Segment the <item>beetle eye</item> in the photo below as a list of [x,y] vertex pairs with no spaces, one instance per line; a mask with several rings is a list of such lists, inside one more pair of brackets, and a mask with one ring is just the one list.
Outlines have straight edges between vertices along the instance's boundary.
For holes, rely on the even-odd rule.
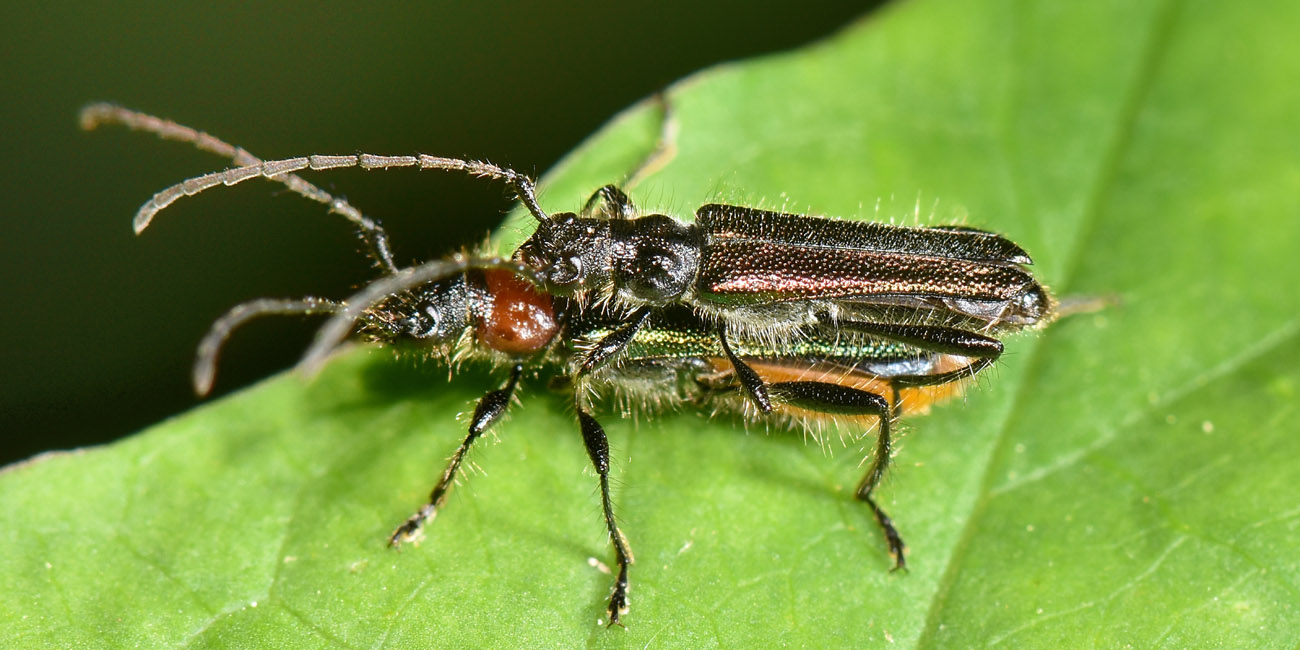
[[557,284],[572,284],[578,281],[582,276],[583,265],[581,259],[576,256],[571,256],[565,259],[557,261],[555,267],[550,275],[550,279]]

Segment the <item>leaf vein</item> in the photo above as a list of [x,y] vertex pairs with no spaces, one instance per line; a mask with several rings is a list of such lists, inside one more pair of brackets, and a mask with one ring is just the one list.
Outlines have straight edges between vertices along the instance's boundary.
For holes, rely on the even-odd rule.
[[1124,432],[1137,425],[1141,420],[1157,410],[1166,408],[1192,397],[1209,388],[1211,383],[1227,377],[1254,360],[1261,358],[1300,336],[1300,319],[1293,319],[1246,348],[1206,371],[1196,375],[1183,384],[1167,392],[1158,400],[1132,412],[1121,419],[1118,426],[1105,430],[1091,443],[991,489],[989,493],[991,497],[1000,496],[1049,477],[1076,464],[1086,457],[1118,440]]
[[1158,570],[1169,556],[1187,540],[1187,536],[1179,536],[1172,542],[1152,561],[1148,567],[1112,592],[1099,600],[1092,600],[1086,601],[1075,607],[1037,617],[990,639],[986,646],[995,646],[1023,631],[1027,630],[1049,621],[1074,614],[1112,601],[1124,593],[1135,588],[1139,584]]
[[[1084,241],[1094,238],[1102,200],[1110,191],[1117,174],[1120,159],[1132,140],[1134,123],[1150,87],[1160,58],[1167,46],[1172,27],[1175,9],[1182,3],[1178,0],[1167,0],[1152,23],[1143,58],[1128,94],[1121,107],[1112,141],[1100,161],[1096,184],[1082,213],[1080,227],[1076,234],[1074,247],[1062,278],[1077,277],[1083,259]],[[1015,392],[998,428],[981,485],[980,494],[973,505],[959,539],[952,549],[941,578],[932,598],[917,642],[918,646],[927,646],[938,630],[940,614],[959,573],[958,568],[965,556],[976,533],[975,522],[981,519],[989,504],[996,458],[1004,455],[1010,422],[1033,382],[1028,379],[1037,371],[1040,345],[1036,341],[1028,350],[1024,377]]]

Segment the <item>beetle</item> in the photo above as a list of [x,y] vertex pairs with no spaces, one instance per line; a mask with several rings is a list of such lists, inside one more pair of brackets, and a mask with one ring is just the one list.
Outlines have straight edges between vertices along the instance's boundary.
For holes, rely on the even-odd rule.
[[[179,199],[221,185],[233,185],[255,178],[281,180],[292,187],[305,182],[294,173],[355,167],[368,170],[399,168],[459,172],[506,182],[538,225],[512,256],[537,272],[547,293],[591,298],[627,313],[626,328],[612,333],[596,363],[615,358],[652,309],[684,303],[727,332],[774,340],[797,338],[801,329],[818,323],[871,332],[941,352],[996,358],[1003,350],[998,335],[1046,325],[1055,317],[1055,302],[1045,287],[1025,268],[1033,261],[1019,245],[996,233],[964,226],[909,227],[775,212],[741,206],[708,204],[697,209],[693,224],[662,214],[641,214],[621,187],[609,184],[594,192],[580,213],[546,213],[538,203],[534,181],[525,174],[486,162],[426,155],[388,156],[364,154],[314,155],[270,161],[233,157],[239,167],[192,178],[159,191],[138,210],[133,224],[139,233],[159,212]],[[374,222],[335,206],[338,200],[322,192],[302,192],[352,219],[388,271],[395,271],[385,232]],[[83,120],[107,119],[117,107],[96,104],[83,112]],[[762,408],[762,395],[755,394],[755,404]]]
[[[487,163],[429,156],[319,156],[266,162],[203,132],[112,105],[95,104],[82,111],[83,127],[115,122],[229,157],[240,167],[188,180],[157,193],[135,216],[137,233],[177,198],[258,176],[282,183],[295,192],[325,205],[357,226],[383,276],[342,302],[312,297],[290,300],[260,299],[237,306],[218,319],[200,345],[193,380],[200,395],[210,390],[221,344],[248,319],[274,314],[330,314],[299,366],[311,372],[345,339],[356,334],[384,344],[414,342],[431,354],[487,361],[509,370],[505,384],[480,398],[466,435],[425,504],[388,538],[393,547],[420,538],[424,524],[438,512],[470,446],[503,415],[525,375],[547,376],[571,387],[580,430],[599,479],[603,514],[619,568],[608,611],[611,625],[627,612],[631,551],[613,515],[606,434],[591,412],[589,394],[607,392],[645,408],[691,404],[763,418],[777,416],[808,425],[831,419],[878,430],[873,460],[855,493],[874,513],[898,570],[906,567],[905,546],[892,521],[871,496],[888,468],[892,427],[899,416],[958,393],[967,380],[994,362],[1003,350],[998,335],[1049,322],[1055,302],[1023,266],[1031,260],[1019,246],[998,235],[966,227],[904,228],[777,213],[736,206],[705,205],[691,225],[664,215],[640,215],[621,188],[611,185],[598,189],[580,213],[545,214],[536,201],[534,184],[527,176]],[[407,268],[397,266],[384,228],[349,204],[295,175],[296,170],[348,167],[413,167],[470,173],[506,181],[540,225],[509,259],[460,254]]]
[[[796,342],[774,344],[753,339],[719,340],[710,324],[682,305],[656,311],[628,342],[618,363],[582,371],[593,347],[623,325],[618,314],[601,307],[576,308],[571,299],[537,292],[527,269],[507,260],[453,256],[386,275],[342,302],[311,298],[284,301],[262,299],[236,306],[216,322],[200,345],[194,376],[200,394],[210,388],[220,347],[236,327],[253,318],[273,314],[333,314],[333,322],[353,322],[357,334],[386,345],[415,342],[425,353],[459,361],[482,361],[509,368],[505,385],[482,396],[473,412],[467,435],[455,451],[425,504],[390,535],[390,547],[420,540],[426,524],[439,513],[472,445],[505,414],[527,372],[571,390],[574,409],[590,460],[597,471],[603,516],[619,567],[607,611],[611,625],[618,624],[629,609],[631,547],[616,520],[610,488],[609,444],[604,429],[591,412],[591,395],[611,393],[630,408],[651,412],[687,405],[707,411],[730,411],[755,419],[783,418],[803,427],[818,427],[827,421],[878,433],[872,460],[854,495],[868,506],[884,534],[897,570],[906,567],[904,542],[890,518],[872,497],[890,462],[892,429],[903,414],[918,411],[961,392],[965,384],[993,360],[934,352],[874,335],[821,329]],[[769,410],[756,411],[743,393],[748,379],[760,382],[772,401]]]
[[[465,173],[506,182],[539,225],[511,257],[530,269],[543,291],[624,313],[622,324],[594,346],[578,372],[587,374],[617,359],[655,310],[686,304],[713,326],[724,345],[729,335],[781,343],[807,336],[808,331],[827,328],[887,338],[933,352],[993,360],[1004,352],[1000,337],[1022,329],[1043,327],[1057,317],[1056,303],[1047,290],[1025,267],[1033,262],[1021,247],[999,234],[964,226],[907,227],[773,212],[740,206],[709,204],[698,208],[694,224],[661,214],[641,215],[623,190],[610,184],[594,192],[580,213],[547,214],[537,201],[534,181],[522,173],[485,162],[427,155],[385,156],[363,154],[317,155],[270,161],[235,158],[239,167],[192,178],[158,192],[139,209],[133,222],[138,233],[162,210],[184,196],[257,178],[280,180],[291,187],[305,182],[294,174],[302,170],[411,168]],[[304,195],[327,204],[356,223],[383,268],[396,271],[385,232],[377,223],[339,207],[339,201],[323,193],[303,190]],[[323,328],[304,364],[312,368],[348,333],[359,312]],[[745,395],[760,412],[772,411],[771,398],[756,375],[739,373]],[[116,106],[94,107],[86,112],[110,116]]]

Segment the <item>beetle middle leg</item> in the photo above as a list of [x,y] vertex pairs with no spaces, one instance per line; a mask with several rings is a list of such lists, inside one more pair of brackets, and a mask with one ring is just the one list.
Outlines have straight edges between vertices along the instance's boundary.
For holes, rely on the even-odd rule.
[[727,338],[725,326],[719,328],[718,333],[721,346],[733,368],[736,376],[747,399],[762,414],[770,414],[772,410],[770,397],[765,382],[752,368],[737,357],[732,350]]
[[600,340],[586,353],[579,371],[579,375],[587,375],[608,364],[626,349],[637,333],[646,323],[653,309],[649,307],[642,307],[629,316],[623,324]]
[[479,401],[472,418],[467,436],[452,456],[438,483],[431,492],[428,503],[399,526],[389,538],[389,546],[398,547],[403,543],[417,541],[422,533],[423,526],[435,516],[444,503],[458,471],[471,445],[505,413],[524,371],[522,364],[517,364],[512,368],[510,378],[503,388],[489,392]]
[[574,388],[574,405],[587,451],[599,478],[602,510],[618,567],[618,572],[607,610],[610,626],[620,624],[620,618],[629,611],[629,568],[634,560],[627,540],[619,528],[614,515],[609,483],[610,460],[607,436],[602,426],[582,407],[583,378],[606,365],[625,349],[636,333],[648,320],[652,308],[643,307],[632,315],[628,321],[596,343],[587,353],[577,371],[569,382]]

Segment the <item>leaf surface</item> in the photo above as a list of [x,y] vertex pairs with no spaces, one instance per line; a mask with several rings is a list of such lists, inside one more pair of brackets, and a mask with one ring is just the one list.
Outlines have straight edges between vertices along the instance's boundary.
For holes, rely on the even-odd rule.
[[[1033,254],[1037,271],[1058,294],[1118,294],[1122,305],[1013,339],[1003,361],[963,399],[908,422],[894,472],[880,494],[910,545],[910,573],[894,574],[871,515],[851,498],[863,452],[858,443],[823,449],[781,429],[744,431],[735,422],[682,412],[635,423],[603,411],[615,458],[617,507],[636,554],[627,630],[600,627],[611,580],[587,561],[612,562],[581,437],[563,398],[530,383],[522,406],[470,458],[482,471],[466,477],[420,547],[392,552],[384,539],[424,498],[464,431],[453,417],[500,380],[471,370],[447,383],[438,368],[394,361],[384,350],[344,354],[313,382],[285,375],[106,447],[34,459],[0,473],[1,646],[10,647],[743,647],[748,646],[1291,647],[1300,635],[1300,512],[1294,494],[1300,448],[1295,426],[1299,365],[1300,129],[1295,121],[1300,52],[1291,43],[1300,5],[1281,1],[1036,3],[915,0],[891,6],[825,41],[789,54],[707,70],[669,90],[680,127],[677,157],[632,193],[641,206],[684,216],[708,201],[907,223],[960,222],[1005,233]],[[542,202],[550,210],[576,210],[594,188],[623,177],[654,142],[655,111],[639,106],[611,123],[544,180]],[[504,232],[507,248],[531,227],[519,216]]]

